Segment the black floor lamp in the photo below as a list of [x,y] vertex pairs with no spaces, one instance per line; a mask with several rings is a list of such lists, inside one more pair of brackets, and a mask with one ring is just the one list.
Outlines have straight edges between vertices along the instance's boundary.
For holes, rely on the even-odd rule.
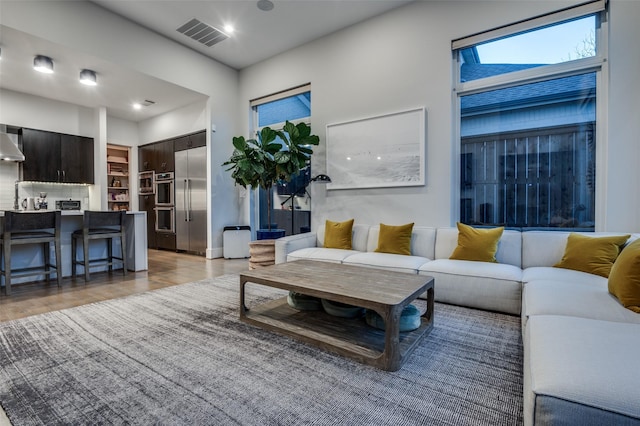
[[[324,174],[319,174],[308,181],[304,187],[304,192],[311,200],[311,197],[307,189],[308,185],[312,182],[322,184],[326,184],[331,183],[331,179],[328,175]],[[292,192],[290,196],[281,203],[281,206],[284,206],[291,199],[291,204],[292,234],[296,233],[295,232],[295,208],[294,203],[296,192]]]

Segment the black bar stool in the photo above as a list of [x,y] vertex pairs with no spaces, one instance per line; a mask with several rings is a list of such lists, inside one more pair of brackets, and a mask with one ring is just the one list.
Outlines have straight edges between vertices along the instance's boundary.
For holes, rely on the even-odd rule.
[[[11,277],[17,277],[44,275],[49,283],[51,274],[56,273],[58,287],[61,287],[62,274],[61,261],[61,211],[41,212],[24,212],[4,211],[4,229],[0,239],[0,243],[3,247],[2,254],[4,261],[4,267],[1,272],[4,279],[6,296],[11,294]],[[11,265],[12,246],[24,244],[41,244],[43,251],[44,264],[40,266],[35,266],[15,269]],[[50,263],[50,244],[54,243],[56,265]]]
[[[126,211],[85,211],[83,219],[83,228],[79,230],[74,231],[72,235],[72,276],[76,277],[77,264],[84,266],[85,281],[90,281],[90,267],[108,265],[110,273],[113,269],[114,260],[120,261],[123,265],[123,274],[127,275],[126,234],[126,227],[125,223],[126,215]],[[98,259],[89,259],[89,241],[97,239],[107,239],[107,257]],[[113,256],[113,249],[112,244],[113,238],[120,238],[122,258]],[[83,246],[83,256],[82,260],[77,260],[77,244],[79,240]]]

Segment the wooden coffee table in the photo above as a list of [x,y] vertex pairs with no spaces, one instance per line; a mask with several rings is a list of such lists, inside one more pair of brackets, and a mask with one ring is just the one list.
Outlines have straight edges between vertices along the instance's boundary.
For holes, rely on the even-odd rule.
[[[432,277],[324,262],[299,260],[240,273],[240,319],[244,322],[292,337],[321,348],[388,371],[397,371],[417,345],[433,329],[434,293],[434,281]],[[245,296],[247,282],[263,285],[374,310],[385,320],[385,332],[368,326],[363,318],[349,319],[332,316],[322,311],[299,311],[290,307],[285,297],[247,308]],[[426,291],[427,298],[427,311],[422,315],[420,328],[409,332],[399,332],[400,316],[403,308]]]

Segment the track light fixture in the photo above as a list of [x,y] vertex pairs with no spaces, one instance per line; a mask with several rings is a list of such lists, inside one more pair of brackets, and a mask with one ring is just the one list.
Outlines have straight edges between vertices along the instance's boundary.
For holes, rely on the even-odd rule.
[[38,71],[44,73],[50,74],[54,72],[54,67],[52,59],[46,56],[42,55],[37,55],[34,59],[34,63],[33,68]]
[[91,70],[87,69],[83,69],[80,73],[80,77],[79,79],[82,84],[90,86],[96,86],[97,84],[97,77],[95,72]]

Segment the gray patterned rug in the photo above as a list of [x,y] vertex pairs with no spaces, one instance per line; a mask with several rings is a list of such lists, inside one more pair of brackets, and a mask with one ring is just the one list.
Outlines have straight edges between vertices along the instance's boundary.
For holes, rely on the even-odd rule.
[[[52,424],[281,425],[517,425],[522,423],[522,354],[519,318],[436,303],[435,327],[398,372],[384,372],[245,324],[238,321],[238,276],[230,275],[4,323],[0,323],[0,403],[14,425]],[[274,296],[274,290],[253,285],[250,290],[257,300]]]

